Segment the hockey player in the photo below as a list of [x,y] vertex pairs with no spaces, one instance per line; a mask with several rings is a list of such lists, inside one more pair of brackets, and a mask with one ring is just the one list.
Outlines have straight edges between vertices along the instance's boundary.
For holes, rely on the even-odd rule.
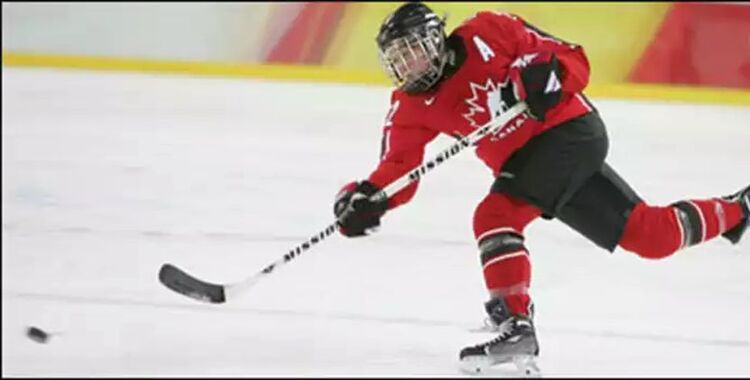
[[679,250],[721,235],[736,244],[750,224],[750,185],[731,196],[697,200],[682,200],[666,206],[647,205],[605,160],[609,141],[598,111],[582,93],[589,81],[589,63],[582,47],[549,35],[514,15],[496,12],[478,12],[446,36],[443,19],[422,3],[406,3],[385,19],[376,38],[384,68],[397,86],[391,97],[391,107],[385,119],[380,163],[367,179],[347,184],[336,196],[334,212],[337,217],[344,215],[339,232],[349,237],[365,236],[378,226],[384,213],[411,200],[418,186],[416,182],[383,202],[372,202],[367,198],[422,162],[425,145],[441,133],[463,137],[520,101],[525,101],[529,109],[494,135],[488,135],[476,144],[476,154],[496,176],[487,196],[477,205],[472,222],[489,299],[485,306],[489,319],[500,334],[493,340],[460,350],[459,359],[471,370],[539,355],[533,319],[533,305],[529,295],[531,265],[524,241],[524,228],[539,217],[560,220],[598,246],[611,252],[618,246],[646,259],[664,259]]

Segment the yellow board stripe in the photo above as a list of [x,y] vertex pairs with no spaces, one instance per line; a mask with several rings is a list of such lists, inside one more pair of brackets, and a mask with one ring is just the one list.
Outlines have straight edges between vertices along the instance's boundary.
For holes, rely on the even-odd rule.
[[[4,66],[65,68],[77,69],[152,72],[209,76],[244,77],[278,80],[284,80],[382,85],[389,85],[386,75],[378,71],[348,70],[336,68],[317,66],[287,65],[263,65],[202,62],[171,61],[163,60],[102,57],[35,54],[12,52],[3,52],[2,61]],[[673,86],[638,84],[590,84],[585,92],[589,97],[598,98],[676,101],[715,104],[750,105],[750,91],[733,89],[681,86]]]
[[123,58],[36,54],[3,52],[2,59],[3,66],[38,67],[144,72],[153,72],[210,76],[244,77],[280,80],[297,80],[321,82],[336,82],[385,85],[389,83],[385,75],[377,72],[354,70],[344,70],[317,66],[295,65],[257,65],[241,63],[197,62]]
[[688,86],[682,85],[662,85],[626,83],[622,84],[606,84],[600,85],[590,84],[585,91],[586,95],[595,98],[609,98],[645,100],[676,101],[694,103],[738,105],[750,105],[750,91],[744,90],[724,88]]

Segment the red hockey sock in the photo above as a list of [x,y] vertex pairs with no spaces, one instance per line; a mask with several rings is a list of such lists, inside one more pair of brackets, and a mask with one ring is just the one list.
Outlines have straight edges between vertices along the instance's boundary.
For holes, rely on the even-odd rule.
[[511,252],[497,257],[483,264],[483,272],[486,285],[490,293],[493,297],[502,298],[505,302],[511,314],[520,314],[527,315],[530,298],[528,292],[530,284],[531,270],[531,266],[528,254],[524,248],[515,252]]
[[511,313],[527,315],[530,302],[528,291],[530,285],[531,267],[528,252],[523,243],[523,231],[526,225],[538,217],[541,213],[538,209],[519,199],[511,197],[505,194],[489,193],[478,206],[474,215],[474,231],[479,247],[484,278],[486,286],[492,297],[502,298]]
[[644,258],[657,259],[669,256],[680,249],[709,240],[730,229],[737,225],[742,217],[741,205],[717,198],[706,200],[689,200],[677,202],[669,206],[663,207],[650,206],[642,202],[635,207],[629,218],[619,244],[624,249],[635,253]]

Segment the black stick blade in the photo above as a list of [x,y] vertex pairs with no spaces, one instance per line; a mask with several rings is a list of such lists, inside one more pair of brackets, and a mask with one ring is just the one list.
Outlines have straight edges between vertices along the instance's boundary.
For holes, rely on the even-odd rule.
[[224,303],[226,299],[223,286],[206,282],[198,279],[190,275],[171,264],[164,264],[161,268],[159,274],[159,279],[162,284],[174,291],[202,302],[215,303]]

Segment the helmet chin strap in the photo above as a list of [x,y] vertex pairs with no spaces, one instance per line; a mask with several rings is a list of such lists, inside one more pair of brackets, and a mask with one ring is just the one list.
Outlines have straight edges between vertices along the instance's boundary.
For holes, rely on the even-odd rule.
[[448,47],[446,49],[445,59],[445,63],[446,65],[455,66],[456,64],[456,54],[454,50]]

